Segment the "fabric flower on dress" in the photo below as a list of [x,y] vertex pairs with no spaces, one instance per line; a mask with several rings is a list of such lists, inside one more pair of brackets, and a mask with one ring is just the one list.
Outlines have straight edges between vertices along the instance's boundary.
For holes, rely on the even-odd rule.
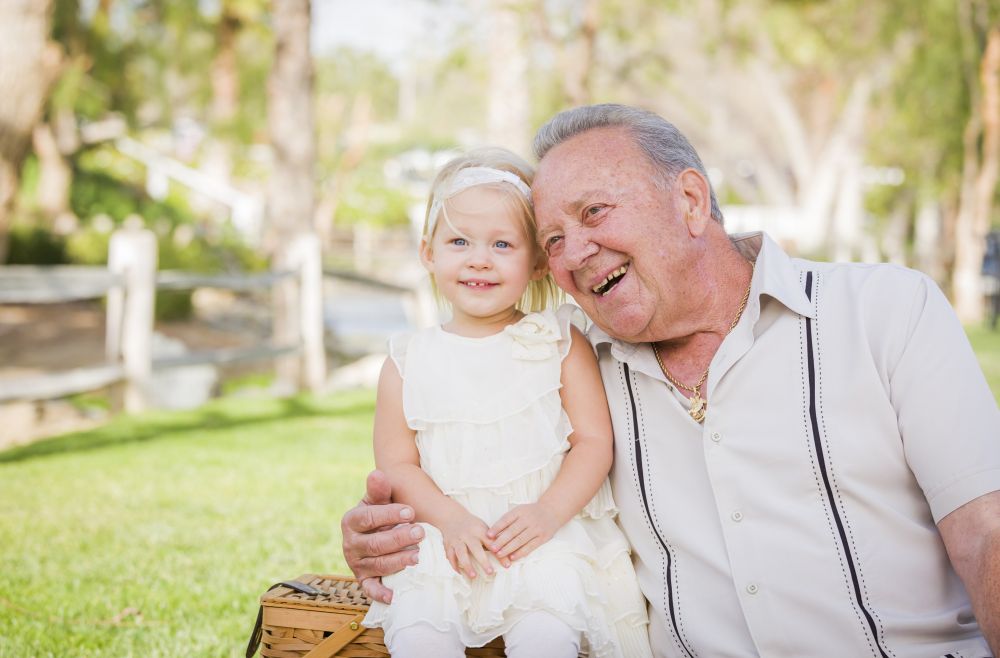
[[513,338],[512,347],[512,358],[524,360],[544,360],[557,354],[557,348],[556,344],[560,337],[559,327],[554,317],[550,318],[540,313],[531,313],[516,323],[505,327],[504,332],[508,334]]

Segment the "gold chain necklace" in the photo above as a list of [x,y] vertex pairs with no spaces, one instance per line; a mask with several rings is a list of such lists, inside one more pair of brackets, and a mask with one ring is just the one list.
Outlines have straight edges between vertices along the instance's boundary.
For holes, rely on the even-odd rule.
[[[693,420],[699,423],[703,423],[707,410],[707,401],[700,395],[700,388],[705,384],[710,368],[705,369],[697,383],[693,387],[683,384],[672,376],[664,365],[656,343],[650,343],[657,362],[663,373],[670,382],[676,386],[693,394],[690,400],[691,404],[689,414]],[[728,330],[727,335],[733,330],[738,323],[747,305],[750,293],[755,263],[751,263],[751,278],[736,314]]]

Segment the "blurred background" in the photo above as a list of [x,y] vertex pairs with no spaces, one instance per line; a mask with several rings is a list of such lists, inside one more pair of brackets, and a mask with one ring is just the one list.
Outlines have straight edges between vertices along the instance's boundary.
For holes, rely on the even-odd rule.
[[[138,343],[145,365],[126,365],[128,314],[116,306],[114,279],[66,292],[95,272],[85,269],[4,269],[0,314],[0,397],[8,442],[74,425],[86,404],[62,405],[59,398],[89,392],[90,414],[100,416],[105,385],[141,383],[143,401],[126,393],[125,408],[194,406],[211,394],[249,382],[281,392],[328,387],[331,372],[380,348],[389,332],[431,321],[436,312],[414,253],[430,177],[456,150],[484,144],[502,144],[529,158],[532,132],[555,112],[574,105],[610,101],[641,105],[674,121],[698,147],[720,196],[730,231],[766,230],[795,254],[816,258],[893,262],[921,269],[942,284],[965,323],[995,322],[996,279],[987,254],[996,205],[1000,142],[1000,5],[994,0],[769,0],[680,2],[639,0],[287,0],[2,0],[0,18],[0,261],[9,265],[115,267],[108,246],[115,231],[151,234],[156,243],[155,324]],[[318,245],[323,278],[303,295],[321,294],[318,308],[302,308],[303,298],[275,277],[239,280],[252,273],[301,271],[294,242],[305,234]],[[129,372],[82,373],[83,381],[51,387],[25,376],[119,363]],[[370,364],[345,377],[352,382],[371,379]]]

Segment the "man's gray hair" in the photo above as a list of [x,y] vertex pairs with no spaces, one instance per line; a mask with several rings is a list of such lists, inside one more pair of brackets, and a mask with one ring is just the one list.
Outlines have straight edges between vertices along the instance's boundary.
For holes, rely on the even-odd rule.
[[617,104],[601,104],[579,107],[559,113],[539,129],[534,139],[533,147],[536,158],[540,161],[549,150],[570,138],[593,129],[611,127],[621,127],[627,129],[655,167],[662,175],[662,183],[670,182],[682,171],[689,168],[696,170],[704,176],[709,186],[711,205],[711,216],[721,224],[723,219],[714,190],[699,156],[688,140],[673,124],[656,114],[639,108]]

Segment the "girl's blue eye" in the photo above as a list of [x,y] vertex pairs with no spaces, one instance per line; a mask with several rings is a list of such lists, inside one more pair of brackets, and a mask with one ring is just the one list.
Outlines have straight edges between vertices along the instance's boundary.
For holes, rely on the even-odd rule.
[[495,243],[495,246],[502,249],[510,247],[510,243],[506,242],[507,241],[500,240]]
[[466,246],[467,242],[464,238],[456,238],[451,242],[455,245],[458,246]]

